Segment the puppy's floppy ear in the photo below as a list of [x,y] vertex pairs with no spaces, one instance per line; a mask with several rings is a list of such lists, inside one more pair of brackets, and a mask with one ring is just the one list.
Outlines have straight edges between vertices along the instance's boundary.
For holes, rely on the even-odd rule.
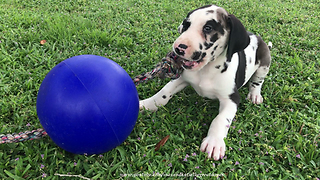
[[227,61],[230,62],[231,60],[232,55],[235,53],[245,49],[249,44],[250,43],[250,39],[245,28],[238,18],[231,14],[229,16],[228,14],[227,22],[230,28],[230,32],[229,37],[227,55]]

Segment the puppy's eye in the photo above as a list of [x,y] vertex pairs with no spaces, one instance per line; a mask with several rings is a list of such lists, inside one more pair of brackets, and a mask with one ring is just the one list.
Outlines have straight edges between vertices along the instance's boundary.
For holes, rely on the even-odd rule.
[[203,28],[203,32],[206,33],[210,33],[213,29],[211,25],[205,25]]

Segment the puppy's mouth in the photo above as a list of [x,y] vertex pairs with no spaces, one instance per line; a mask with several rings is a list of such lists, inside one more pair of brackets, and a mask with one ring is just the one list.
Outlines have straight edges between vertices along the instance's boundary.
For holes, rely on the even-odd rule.
[[202,59],[201,59],[197,61],[191,61],[184,59],[183,58],[182,64],[184,68],[189,69],[195,68],[195,67],[199,66],[199,64],[204,60]]
[[182,67],[186,69],[191,69],[195,68],[200,65],[203,61],[204,56],[202,57],[198,60],[188,60],[175,53],[174,52],[175,56],[179,57],[177,59],[177,60]]

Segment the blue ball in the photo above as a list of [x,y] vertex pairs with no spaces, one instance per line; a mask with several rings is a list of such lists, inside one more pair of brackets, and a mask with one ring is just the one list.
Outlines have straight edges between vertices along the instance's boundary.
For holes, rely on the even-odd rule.
[[136,88],[132,80],[125,70],[112,60],[103,57],[92,55],[80,55],[65,60],[57,65],[47,74],[40,87],[37,98],[37,112],[40,122],[44,129],[53,141],[60,147],[69,152],[76,154],[100,154],[109,151],[124,142],[134,128],[139,112],[139,100]]

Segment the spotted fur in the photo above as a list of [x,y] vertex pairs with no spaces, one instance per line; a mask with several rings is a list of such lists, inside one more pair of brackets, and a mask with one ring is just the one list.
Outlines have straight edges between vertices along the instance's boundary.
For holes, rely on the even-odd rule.
[[238,89],[249,81],[249,92],[248,97],[254,104],[258,104],[262,103],[261,88],[270,66],[271,60],[270,52],[271,44],[267,45],[262,38],[247,31],[239,20],[233,15],[228,13],[223,8],[213,5],[207,5],[189,12],[178,28],[180,35],[173,44],[173,49],[176,54],[181,57],[181,64],[185,69],[179,78],[171,81],[167,84],[155,95],[147,99],[140,101],[140,109],[144,108],[150,110],[157,110],[159,106],[166,105],[172,96],[190,84],[200,96],[206,97],[212,99],[218,99],[220,103],[219,113],[213,120],[211,124],[207,135],[202,142],[201,147],[201,151],[208,153],[208,157],[217,160],[225,155],[225,146],[224,139],[227,135],[230,126],[235,116],[240,100]]

